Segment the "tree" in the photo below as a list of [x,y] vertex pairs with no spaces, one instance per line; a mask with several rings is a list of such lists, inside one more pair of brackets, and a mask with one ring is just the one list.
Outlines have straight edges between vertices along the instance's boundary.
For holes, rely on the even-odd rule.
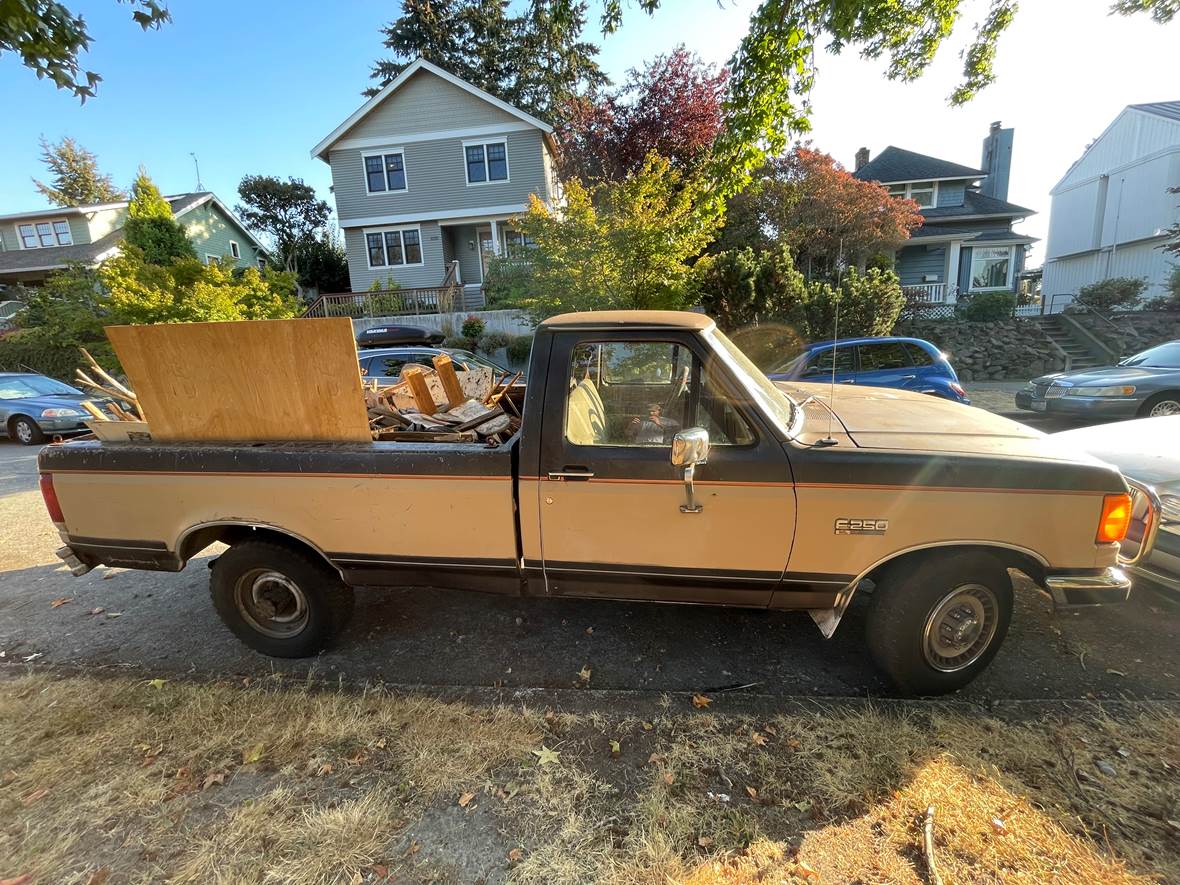
[[[749,30],[728,64],[732,75],[726,102],[726,124],[713,148],[711,202],[717,215],[724,213],[724,201],[741,191],[767,154],[775,156],[784,152],[790,137],[810,130],[810,107],[807,98],[816,75],[818,53],[825,47],[834,54],[855,46],[866,59],[887,59],[886,77],[910,82],[924,73],[942,42],[953,33],[965,0],[763,0],[750,19]],[[1013,21],[1018,0],[993,0],[986,16],[976,24],[974,39],[964,53],[963,79],[949,98],[953,105],[962,105],[995,79],[994,60],[998,39]],[[1170,22],[1180,11],[1179,0],[1117,0],[1112,11],[1123,15],[1148,12],[1158,23]],[[623,0],[604,0],[601,22],[604,33],[614,32],[622,23]],[[649,14],[661,7],[661,0],[636,0],[640,9]]]
[[72,138],[66,137],[56,144],[51,144],[42,136],[40,140],[42,160],[50,172],[52,180],[50,184],[34,179],[37,189],[55,206],[68,207],[108,203],[126,199],[126,194],[115,187],[110,175],[99,172],[95,155],[81,146]]
[[632,69],[620,89],[568,99],[559,114],[562,170],[565,177],[578,177],[585,183],[601,180],[617,180],[639,169],[650,152],[656,152],[684,171],[694,170],[709,151],[723,124],[722,105],[728,73],[702,61],[697,55],[680,46],[667,55],[658,56],[640,69]]
[[178,259],[195,259],[196,253],[183,226],[175,220],[170,204],[165,200],[144,168],[140,168],[132,188],[132,193],[128,208],[128,218],[123,228],[124,244],[140,251],[145,261],[151,264],[166,265]]
[[323,228],[317,235],[301,241],[296,248],[298,272],[297,280],[301,287],[315,290],[321,293],[346,292],[350,290],[350,276],[345,250],[338,237],[328,230]]
[[597,46],[580,38],[586,22],[586,0],[531,0],[521,15],[509,16],[507,0],[404,0],[401,16],[382,28],[383,44],[393,56],[375,61],[370,76],[380,84],[365,91],[365,95],[374,95],[416,58],[423,57],[467,81],[543,119],[548,117],[568,97],[606,85],[607,79],[596,64]]
[[[18,54],[24,65],[36,72],[38,78],[48,77],[58,87],[72,92],[83,101],[95,95],[101,76],[92,71],[80,69],[78,55],[88,50],[92,39],[81,16],[76,16],[63,4],[54,0],[5,0],[0,7],[0,56],[9,51]],[[132,7],[131,18],[144,30],[157,29],[172,19],[168,10],[155,0],[117,0]]]
[[700,253],[712,238],[715,229],[699,213],[701,186],[698,180],[685,177],[664,158],[652,154],[638,172],[622,181],[587,188],[574,179],[566,187],[566,204],[558,215],[533,196],[528,213],[516,225],[537,244],[532,256],[533,271],[528,294],[519,303],[535,320],[568,310],[624,308],[629,309],[680,309],[689,305],[695,294],[690,284],[691,269],[685,262]]
[[300,247],[320,237],[330,218],[331,210],[328,203],[318,198],[313,187],[304,183],[302,179],[291,177],[286,182],[275,176],[252,175],[243,178],[238,187],[239,196],[243,202],[236,206],[237,213],[248,225],[268,235],[273,241],[276,255],[285,270],[295,272],[299,270]]
[[835,275],[845,261],[863,269],[869,258],[882,253],[891,254],[909,238],[910,232],[923,222],[916,202],[893,197],[880,184],[858,180],[827,154],[797,145],[789,154],[766,161],[747,190],[731,199],[720,243],[725,249],[746,246],[761,249],[783,245],[791,247],[796,263],[810,278],[816,274]]

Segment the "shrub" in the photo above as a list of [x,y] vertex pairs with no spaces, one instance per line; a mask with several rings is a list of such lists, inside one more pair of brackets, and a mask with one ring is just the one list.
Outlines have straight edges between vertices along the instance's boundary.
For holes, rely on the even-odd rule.
[[1011,317],[1016,306],[1016,298],[1014,294],[1009,292],[986,292],[975,295],[961,308],[960,315],[962,319],[973,322],[994,322]]
[[510,343],[511,338],[507,333],[493,331],[485,334],[478,340],[478,349],[488,354],[492,354],[497,350],[504,348]]
[[1167,293],[1146,301],[1143,306],[1145,310],[1162,311],[1180,311],[1180,265],[1174,265],[1166,284]]
[[515,365],[522,365],[528,362],[533,342],[533,335],[527,334],[513,337],[508,344],[506,350],[506,355],[509,361]]
[[485,325],[484,321],[473,315],[468,315],[461,328],[461,333],[466,342],[467,349],[472,350],[476,349],[478,339],[483,335],[485,329]]
[[493,257],[488,260],[484,283],[484,289],[487,308],[491,309],[519,304],[528,299],[535,296],[534,267],[531,262],[518,258]]
[[367,291],[371,293],[376,292],[395,292],[401,289],[401,283],[389,275],[384,281],[376,277],[370,285]]
[[1140,300],[1143,293],[1147,287],[1146,281],[1140,278],[1124,277],[1115,277],[1090,284],[1081,288],[1079,292],[1079,299],[1084,302],[1084,306],[1103,313],[1119,308],[1133,308]]
[[758,267],[754,252],[749,247],[700,257],[693,267],[692,288],[700,305],[725,329],[739,328],[754,321],[756,312],[754,280]]
[[453,335],[445,337],[441,347],[452,349],[469,349],[469,341],[465,337],[458,335]]

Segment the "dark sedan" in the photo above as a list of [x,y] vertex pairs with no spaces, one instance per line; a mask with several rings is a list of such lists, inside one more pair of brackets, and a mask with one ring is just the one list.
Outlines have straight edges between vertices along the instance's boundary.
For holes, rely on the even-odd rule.
[[1116,366],[1101,367],[1047,375],[1032,380],[1029,386],[1016,393],[1016,407],[1031,411],[1108,420],[1118,418],[1171,416],[1180,415],[1180,340],[1157,345],[1123,360]]
[[48,436],[85,432],[87,428],[83,422],[88,414],[80,405],[88,396],[75,388],[42,375],[30,373],[0,373],[0,425],[8,435],[26,446],[44,442]]
[[[463,371],[473,368],[488,368],[492,370],[494,380],[510,372],[487,358],[466,350],[422,346],[409,347],[372,348],[360,350],[358,356],[363,377],[366,382],[376,381],[381,386],[390,385],[400,381],[403,367],[408,364],[415,364],[427,369],[433,369],[433,358],[439,355],[450,355],[457,370]],[[524,384],[522,379],[517,384]]]

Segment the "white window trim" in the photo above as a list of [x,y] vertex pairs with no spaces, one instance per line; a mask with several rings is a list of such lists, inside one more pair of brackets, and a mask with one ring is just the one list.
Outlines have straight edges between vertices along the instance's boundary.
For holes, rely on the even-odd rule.
[[[940,187],[939,180],[923,179],[925,180],[910,182],[895,182],[885,185],[888,191],[900,186],[904,186],[904,193],[900,195],[892,194],[890,196],[912,199],[912,188],[913,184],[931,182],[933,186],[931,196],[933,201],[927,206],[921,206],[918,208],[936,208],[938,204],[939,191]],[[928,189],[922,188],[921,192]]]
[[[1014,287],[1015,259],[1015,245],[1006,243],[971,243],[972,250],[970,266],[968,270],[968,291],[972,293],[978,293],[1000,291],[1012,291]],[[971,284],[974,277],[974,265],[976,258],[976,249],[998,249],[1006,248],[1008,252],[1008,265],[1005,285],[992,287],[975,287]]]
[[[56,218],[24,220],[13,223],[19,249],[26,250],[49,248],[56,248],[75,244],[72,231],[69,227],[68,219],[63,217]],[[55,243],[50,246],[41,245],[40,236],[36,229],[38,224],[49,224]],[[35,246],[26,246],[20,230],[21,226],[31,226],[34,232]],[[70,243],[61,243],[59,236],[53,225],[59,222],[64,223],[69,231]]]
[[259,271],[264,271],[267,269],[268,263],[266,258],[262,256],[256,257],[256,266]]
[[[403,194],[409,192],[409,180],[404,147],[396,146],[361,152],[362,166],[362,173],[364,178],[366,193],[371,196],[382,196]],[[385,155],[398,154],[402,156],[403,174],[405,181],[405,188],[393,190],[388,188],[388,171],[385,166]],[[369,189],[369,181],[367,167],[367,158],[377,156],[382,157],[382,169],[383,179],[386,185],[385,190],[375,191]]]
[[[507,183],[511,181],[510,165],[507,148],[507,137],[497,137],[461,141],[462,157],[465,179],[467,187],[475,187]],[[491,180],[490,177],[481,182],[471,182],[468,177],[469,172],[467,160],[467,151],[468,147],[480,146],[485,148],[484,157],[485,173],[491,176],[486,151],[487,144],[505,144],[505,159],[506,177],[502,179]]]
[[[420,225],[399,225],[397,226],[387,226],[362,229],[363,244],[366,263],[369,269],[394,271],[398,269],[410,267],[425,267],[425,248]],[[401,264],[388,264],[388,250],[384,240],[384,234],[392,231],[414,231],[418,233],[420,261],[413,263],[405,262]],[[386,264],[378,265],[371,264],[367,236],[378,233],[383,234],[383,246],[386,252]],[[403,240],[403,259],[405,255],[405,249]]]
[[229,240],[230,254],[235,260],[240,260],[241,256],[240,244],[234,240]]
[[220,265],[224,256],[217,255],[210,253],[205,253],[205,262],[207,266]]

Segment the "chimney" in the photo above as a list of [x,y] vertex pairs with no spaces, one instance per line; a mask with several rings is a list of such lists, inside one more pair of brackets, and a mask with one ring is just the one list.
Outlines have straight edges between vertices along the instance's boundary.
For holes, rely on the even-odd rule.
[[1000,121],[991,123],[988,135],[983,142],[981,168],[988,176],[981,181],[980,189],[981,194],[1007,201],[1014,133],[1012,128],[1002,129]]
[[860,147],[855,154],[855,162],[854,171],[858,171],[869,162],[870,155],[868,147]]

